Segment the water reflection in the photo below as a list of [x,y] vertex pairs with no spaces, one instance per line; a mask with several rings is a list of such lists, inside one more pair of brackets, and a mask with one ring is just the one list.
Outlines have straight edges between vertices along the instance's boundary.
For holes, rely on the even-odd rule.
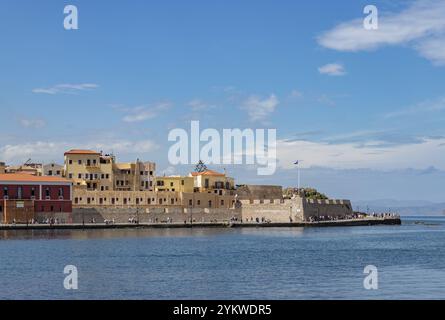
[[135,228],[133,229],[91,229],[83,230],[79,229],[71,230],[4,230],[0,231],[0,240],[64,240],[68,239],[75,240],[102,239],[133,238],[168,237],[203,237],[222,236],[234,234],[249,236],[286,237],[301,237],[304,233],[304,228],[170,228]]

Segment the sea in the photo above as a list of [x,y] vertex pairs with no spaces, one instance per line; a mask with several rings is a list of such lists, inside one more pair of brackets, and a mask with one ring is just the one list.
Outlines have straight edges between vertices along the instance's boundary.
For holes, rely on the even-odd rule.
[[59,299],[148,299],[199,300],[216,299],[227,300],[354,299],[445,299],[445,217],[402,217],[402,226],[390,226],[295,228],[223,228],[78,230],[0,231],[0,299],[30,299],[34,300]]

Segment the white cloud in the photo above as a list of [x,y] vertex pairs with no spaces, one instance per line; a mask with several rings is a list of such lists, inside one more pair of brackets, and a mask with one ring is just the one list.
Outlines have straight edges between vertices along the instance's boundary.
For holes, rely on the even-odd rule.
[[433,38],[423,41],[416,45],[416,49],[419,51],[422,56],[433,62],[433,64],[440,66],[445,65],[445,36],[441,37]]
[[363,26],[363,18],[357,19],[342,23],[330,30],[322,34],[318,38],[319,44],[327,48],[342,51],[349,51],[353,52],[365,50],[373,50],[383,46],[396,45],[409,45],[419,51],[421,55],[437,64],[445,64],[445,58],[443,53],[445,50],[445,42],[443,41],[445,33],[445,1],[441,0],[416,0],[409,7],[398,13],[384,14],[380,14],[379,19],[379,26],[377,30],[366,30]]
[[61,94],[73,94],[80,91],[92,90],[97,88],[100,87],[96,84],[89,83],[85,83],[83,84],[60,84],[47,88],[37,88],[32,90],[33,93],[42,94],[48,94],[52,95]]
[[300,91],[295,89],[291,91],[290,96],[292,98],[301,98],[303,95],[304,94]]
[[89,149],[107,152],[114,152],[118,158],[123,156],[126,154],[133,154],[142,155],[156,150],[159,146],[151,140],[130,141],[126,140],[115,140],[111,141],[94,141],[89,143],[73,142],[51,142],[39,141],[26,143],[8,144],[0,147],[0,160],[9,163],[24,163],[28,158],[32,158],[34,161],[47,162],[57,159],[63,160],[63,156],[64,152],[70,149]]
[[433,101],[426,101],[418,104],[412,107],[397,111],[390,112],[384,115],[384,119],[399,118],[397,117],[409,116],[428,113],[430,112],[434,112],[438,111],[445,110],[445,98],[441,98]]
[[327,64],[318,68],[318,70],[320,74],[324,74],[332,76],[341,76],[345,74],[346,73],[343,65],[336,63],[330,63],[332,64]]
[[133,108],[122,109],[129,114],[123,117],[123,121],[131,123],[132,122],[139,122],[155,118],[162,112],[170,108],[171,104],[166,102],[162,102],[164,103],[159,103],[149,107],[145,106],[140,106]]
[[302,167],[325,167],[337,169],[358,169],[365,168],[381,170],[387,170],[407,168],[422,169],[432,166],[444,170],[445,168],[445,150],[439,146],[445,142],[445,138],[435,139],[427,138],[423,138],[420,143],[409,143],[392,146],[391,148],[382,148],[383,141],[371,141],[356,143],[349,142],[341,143],[332,143],[305,141],[300,140],[294,141],[279,140],[277,143],[277,154],[279,166],[284,169],[295,169],[294,163],[295,159],[303,159]]
[[199,99],[195,99],[186,104],[194,111],[201,111],[205,110],[214,109],[216,106],[205,102]]
[[257,96],[251,96],[244,102],[243,106],[245,110],[247,110],[249,116],[251,121],[261,121],[266,120],[269,115],[274,112],[279,103],[278,98],[274,94],[270,94],[269,98],[263,99]]
[[46,124],[46,122],[44,120],[40,119],[29,119],[23,118],[18,120],[20,121],[19,122],[22,127],[27,128],[39,129],[44,127]]

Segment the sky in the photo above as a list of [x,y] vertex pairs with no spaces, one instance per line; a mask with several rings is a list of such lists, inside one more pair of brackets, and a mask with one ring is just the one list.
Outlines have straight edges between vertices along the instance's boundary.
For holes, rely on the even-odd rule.
[[[168,133],[175,128],[190,130],[190,120],[199,120],[201,128],[277,129],[277,169],[274,175],[259,176],[253,165],[225,165],[228,174],[236,177],[236,183],[276,184],[294,187],[297,183],[296,159],[300,159],[302,185],[316,188],[332,197],[356,200],[387,199],[445,202],[445,87],[445,0],[368,1],[352,0],[273,1],[269,0],[183,1],[112,1],[2,0],[0,6],[0,160],[12,164],[24,163],[29,157],[36,162],[63,162],[63,151],[74,148],[86,148],[112,152],[122,161],[146,160],[157,162],[158,174],[187,174],[194,165],[171,165],[167,155],[172,143],[168,141]],[[379,27],[376,31],[363,29],[364,7],[369,4],[377,6]],[[78,10],[78,30],[64,30],[65,5],[75,5]],[[209,166],[221,171],[223,166]]]

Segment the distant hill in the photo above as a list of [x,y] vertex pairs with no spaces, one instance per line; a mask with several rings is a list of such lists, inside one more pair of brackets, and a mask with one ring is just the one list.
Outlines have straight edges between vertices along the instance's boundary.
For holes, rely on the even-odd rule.
[[367,207],[369,207],[369,212],[388,212],[386,211],[396,212],[402,215],[445,215],[445,203],[436,203],[427,201],[417,200],[410,200],[404,201],[389,199],[378,199],[380,200],[358,201],[354,201],[353,204],[354,210],[358,210],[363,212],[367,212]]

